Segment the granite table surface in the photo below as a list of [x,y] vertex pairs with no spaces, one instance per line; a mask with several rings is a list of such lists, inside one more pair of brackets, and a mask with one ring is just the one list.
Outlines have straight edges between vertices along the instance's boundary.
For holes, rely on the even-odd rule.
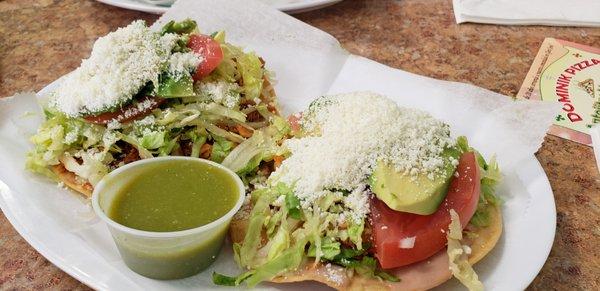
[[[334,35],[348,51],[403,70],[435,78],[469,83],[510,96],[515,96],[544,38],[553,37],[593,46],[600,47],[600,28],[566,28],[535,26],[501,26],[477,24],[456,25],[450,0],[345,0],[339,4],[320,10],[294,15],[299,19]],[[90,0],[0,0],[0,96],[10,96],[17,92],[37,90],[64,74],[78,67],[81,59],[88,56],[95,39],[136,19],[143,19],[150,23],[154,22],[159,16],[112,7]],[[540,273],[530,285],[530,290],[600,290],[600,177],[591,148],[552,136],[547,136],[536,155],[548,177],[555,196],[557,211],[557,230],[553,248],[548,259]],[[89,289],[53,265],[32,248],[14,229],[4,216],[0,213],[0,290],[23,289]]]

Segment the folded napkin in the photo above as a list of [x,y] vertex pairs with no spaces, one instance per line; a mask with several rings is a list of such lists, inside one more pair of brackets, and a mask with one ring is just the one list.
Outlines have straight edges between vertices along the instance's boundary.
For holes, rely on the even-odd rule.
[[600,27],[600,0],[492,0],[453,0],[454,13],[457,23],[472,22],[509,25],[536,25]]

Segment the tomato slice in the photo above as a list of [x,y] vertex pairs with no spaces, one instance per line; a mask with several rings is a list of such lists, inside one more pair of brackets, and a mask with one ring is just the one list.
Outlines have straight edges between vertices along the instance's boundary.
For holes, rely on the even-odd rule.
[[297,114],[293,114],[288,116],[288,122],[293,133],[296,133],[300,131],[301,129],[300,121],[302,116],[301,112]]
[[[84,116],[85,120],[91,123],[98,124],[107,124],[113,120],[116,120],[117,122],[124,123],[143,117],[147,115],[153,110],[159,106],[166,101],[166,99],[155,97],[148,96],[138,100],[138,103],[129,105],[113,112],[108,112],[97,115]],[[145,106],[140,107],[139,104],[145,104]]]
[[208,75],[219,65],[223,58],[223,52],[219,43],[210,37],[205,35],[196,34],[192,34],[189,39],[188,46],[192,51],[200,55],[205,59],[199,64],[193,77],[196,81]]
[[458,214],[464,228],[475,212],[480,193],[480,183],[479,168],[474,153],[470,152],[462,155],[457,168],[458,177],[454,176],[449,186],[448,194],[436,212],[430,215],[420,215],[396,211],[391,209],[382,201],[374,197],[371,201],[371,208],[372,230],[376,256],[382,268],[387,269],[403,266],[426,259],[443,249],[447,242],[446,235],[450,221],[449,209],[454,209]]

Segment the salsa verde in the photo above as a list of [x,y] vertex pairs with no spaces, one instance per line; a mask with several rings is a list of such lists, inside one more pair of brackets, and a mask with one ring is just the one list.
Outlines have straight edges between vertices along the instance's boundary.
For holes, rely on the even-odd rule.
[[116,195],[107,214],[112,220],[125,226],[144,231],[167,232],[186,230],[208,224],[220,218],[232,209],[239,197],[236,181],[225,171],[207,163],[199,163],[189,160],[173,160],[149,164],[126,184]]

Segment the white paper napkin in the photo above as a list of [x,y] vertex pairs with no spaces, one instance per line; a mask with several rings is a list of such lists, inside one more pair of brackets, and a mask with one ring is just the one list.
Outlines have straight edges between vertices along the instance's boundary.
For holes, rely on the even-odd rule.
[[454,12],[457,23],[473,22],[508,25],[536,25],[600,27],[600,0],[571,0],[567,1],[561,0],[453,0]]

